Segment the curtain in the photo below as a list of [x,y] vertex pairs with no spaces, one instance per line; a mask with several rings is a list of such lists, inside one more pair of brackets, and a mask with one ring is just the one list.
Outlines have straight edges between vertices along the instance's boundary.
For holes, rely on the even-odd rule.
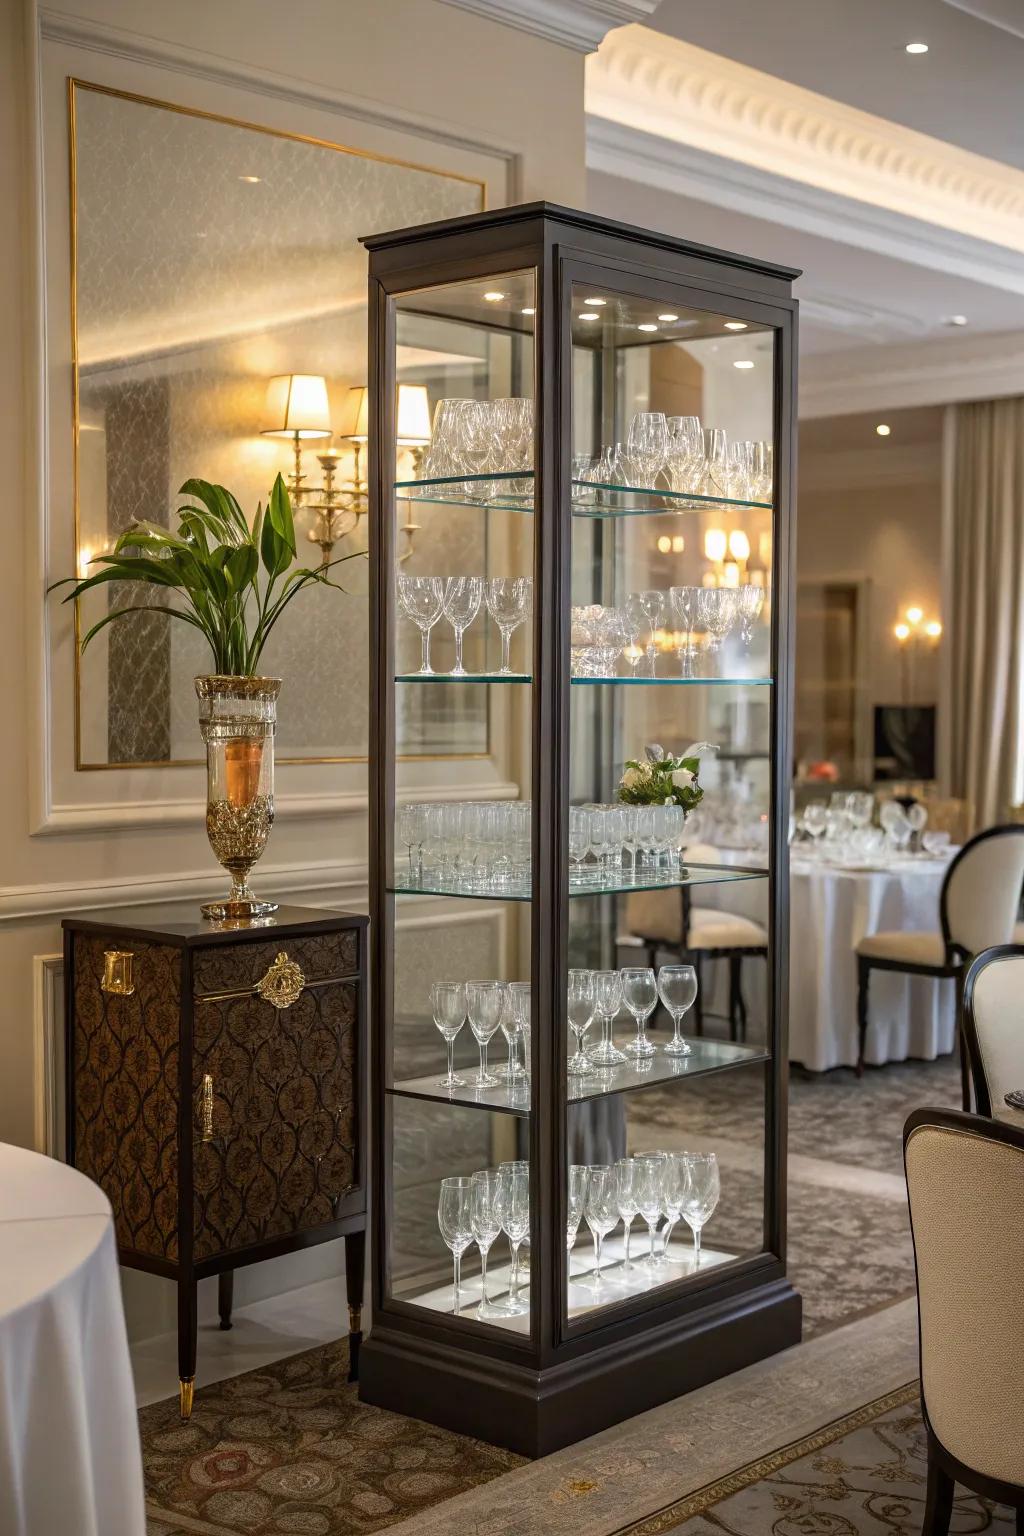
[[978,827],[1005,820],[1009,807],[1021,800],[1024,759],[1022,697],[1024,693],[1024,399],[1014,398],[953,406],[949,548],[950,560],[950,771],[952,792],[972,803]]

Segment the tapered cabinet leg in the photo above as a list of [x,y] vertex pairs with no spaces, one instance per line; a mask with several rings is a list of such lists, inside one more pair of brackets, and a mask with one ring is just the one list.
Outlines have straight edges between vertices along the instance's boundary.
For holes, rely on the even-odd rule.
[[948,1536],[954,1491],[954,1480],[941,1466],[929,1442],[926,1501],[922,1530],[922,1536]]
[[865,1064],[866,1039],[868,1024],[868,998],[870,971],[870,966],[864,958],[858,956],[858,989],[857,1006],[858,1040],[857,1076],[862,1078]]
[[220,1273],[218,1279],[218,1297],[219,1325],[221,1330],[230,1330],[232,1326],[234,1271],[226,1270]]
[[197,1348],[197,1287],[194,1278],[190,1277],[178,1280],[178,1350],[180,1413],[183,1420],[189,1419],[192,1411]]
[[359,1355],[362,1336],[362,1312],[365,1266],[365,1230],[345,1235],[346,1286],[349,1320],[349,1382],[356,1382],[359,1376]]

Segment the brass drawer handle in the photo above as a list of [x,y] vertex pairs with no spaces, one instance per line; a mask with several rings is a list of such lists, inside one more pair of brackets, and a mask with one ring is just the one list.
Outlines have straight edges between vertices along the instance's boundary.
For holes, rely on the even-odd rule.
[[134,955],[131,951],[107,950],[104,954],[104,970],[101,986],[103,992],[113,995],[128,996],[134,994],[133,963]]
[[207,1073],[202,1078],[200,1099],[201,1141],[206,1142],[213,1140],[214,1088],[212,1075]]
[[278,1010],[286,1009],[296,1002],[305,988],[306,979],[299,965],[288,957],[286,952],[280,951],[261,980],[256,983],[254,990],[258,995]]

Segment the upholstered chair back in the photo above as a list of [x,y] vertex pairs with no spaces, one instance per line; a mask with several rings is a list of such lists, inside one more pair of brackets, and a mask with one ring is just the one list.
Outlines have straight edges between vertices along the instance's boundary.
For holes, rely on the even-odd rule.
[[1024,878],[1024,826],[1001,828],[982,834],[967,844],[950,867],[943,895],[944,914],[949,941],[966,955],[975,955],[988,948],[1009,942],[1017,915]]
[[[681,945],[684,941],[682,900],[674,901],[667,899],[662,891],[636,893],[627,897],[625,931],[671,945]],[[722,863],[720,851],[708,844],[692,844],[684,850],[684,863],[717,864]]]
[[1024,1356],[1024,1307],[1021,1303],[1021,1280],[1024,1270],[1024,1134],[975,1116],[924,1110],[910,1117],[905,1138],[905,1162],[916,1261],[921,1343],[922,1396],[927,1418],[940,1443],[951,1455],[984,1476],[1024,1485],[1024,1393],[1021,1389],[1021,1361]]
[[1005,1093],[1024,1089],[1024,946],[1016,949],[979,957],[968,974],[965,1004],[967,1029],[976,1076],[980,1073],[981,1082],[977,1085],[979,1113],[999,1115],[1005,1111]]

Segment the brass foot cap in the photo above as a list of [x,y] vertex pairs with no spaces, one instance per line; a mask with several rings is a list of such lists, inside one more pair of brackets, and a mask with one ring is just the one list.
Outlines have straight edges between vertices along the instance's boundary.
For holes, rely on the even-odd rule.
[[264,917],[274,913],[278,910],[278,903],[258,900],[234,901],[225,901],[201,905],[201,914],[208,919],[224,921],[247,921]]
[[179,1378],[180,1416],[182,1420],[188,1420],[191,1416],[193,1404],[194,1384],[194,1377]]

